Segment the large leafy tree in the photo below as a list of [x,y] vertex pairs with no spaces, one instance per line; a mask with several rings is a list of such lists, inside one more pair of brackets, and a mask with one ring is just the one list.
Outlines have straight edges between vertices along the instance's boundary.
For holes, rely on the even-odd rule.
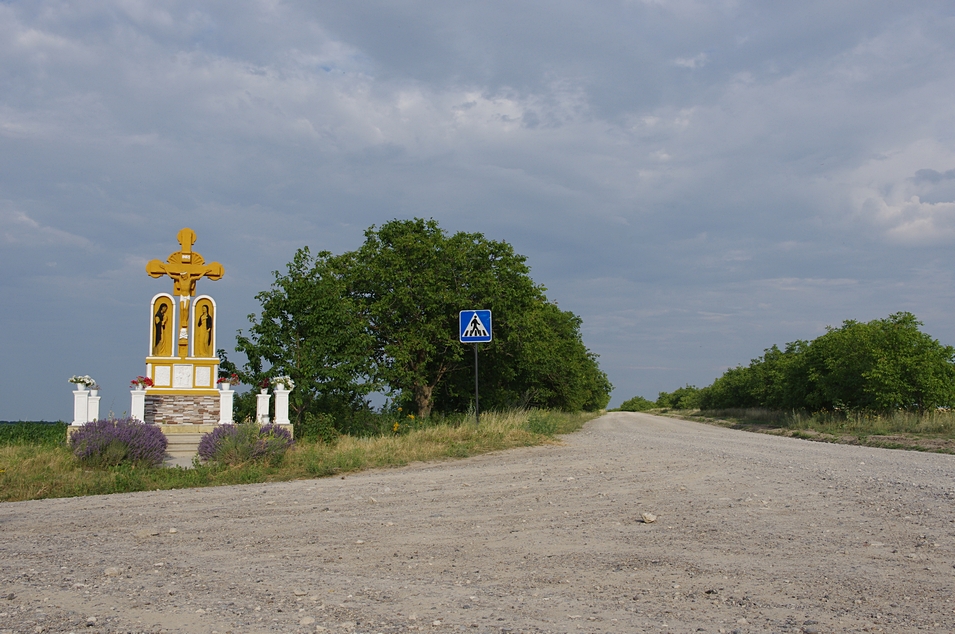
[[[503,408],[517,406],[535,406],[575,411],[599,409],[607,405],[612,387],[604,373],[600,370],[595,356],[584,345],[580,331],[581,319],[570,311],[562,311],[541,293],[503,320],[495,312],[494,341],[490,344],[482,344],[480,369],[481,399],[486,408]],[[443,385],[437,400],[442,409],[458,410],[466,408],[473,399],[473,366],[458,367]]]
[[243,378],[253,380],[265,375],[288,374],[297,382],[292,401],[299,416],[305,411],[331,411],[335,408],[363,406],[363,397],[371,390],[382,386],[399,402],[426,418],[436,406],[449,411],[467,409],[473,397],[472,349],[458,341],[458,315],[461,310],[480,308],[494,311],[494,341],[481,347],[482,404],[489,407],[529,404],[576,410],[605,407],[612,387],[580,337],[580,318],[548,301],[543,288],[533,283],[524,258],[505,242],[489,240],[479,233],[445,234],[434,220],[396,220],[366,231],[364,244],[358,249],[335,257],[323,252],[313,259],[306,249],[300,250],[284,275],[277,274],[273,288],[257,296],[264,308],[260,317],[253,316],[249,336],[239,335],[237,349],[248,356]]
[[289,375],[296,385],[290,396],[290,406],[298,422],[306,411],[342,412],[362,406],[366,395],[376,388],[370,377],[373,341],[352,300],[347,293],[340,261],[325,251],[313,256],[306,247],[298,251],[284,274],[276,272],[273,287],[256,295],[262,306],[261,315],[249,315],[251,326],[246,334],[239,332],[236,349],[246,355],[247,362],[242,370],[229,363],[225,370],[234,369],[245,383],[255,385],[268,376]]
[[846,407],[884,410],[900,408],[922,410],[941,405],[952,405],[955,400],[955,348],[943,345],[918,329],[921,324],[912,313],[900,312],[883,319],[865,323],[846,321],[840,329],[829,328],[827,333],[812,342],[806,352],[806,363],[811,386],[807,400],[810,407]]
[[[437,388],[453,374],[468,366],[466,354],[471,349],[458,341],[458,315],[461,310],[480,308],[493,310],[495,333],[507,333],[515,320],[528,313],[543,300],[543,291],[530,279],[524,257],[515,253],[509,243],[487,240],[482,234],[460,232],[449,236],[432,220],[413,219],[393,221],[367,231],[365,243],[355,252],[342,256],[348,260],[350,296],[358,306],[375,342],[374,354],[375,376],[396,395],[407,400],[422,417],[428,417],[433,407]],[[491,344],[492,351],[502,346]]]

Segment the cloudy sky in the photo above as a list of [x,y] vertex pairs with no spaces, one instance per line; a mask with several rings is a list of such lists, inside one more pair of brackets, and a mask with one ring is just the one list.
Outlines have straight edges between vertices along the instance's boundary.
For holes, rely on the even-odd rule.
[[89,373],[102,384],[103,410],[129,410],[128,380],[144,372],[150,298],[172,284],[145,276],[144,262],[176,251],[175,234],[188,225],[199,235],[195,250],[226,267],[223,280],[199,283],[219,304],[220,346],[230,349],[257,303],[254,298],[302,245],[338,253],[359,247],[365,228],[395,218],[434,217],[446,231],[479,231],[526,254],[534,278],[560,306],[584,318],[583,336],[616,387],[611,404],[692,383],[701,386],[775,343],[812,338],[846,319],[871,320],[904,310],[916,313],[932,336],[955,345],[955,6],[950,2],[809,1],[797,3],[689,0],[406,2],[18,1],[0,0],[0,380],[0,419],[69,419],[73,413],[68,376]]

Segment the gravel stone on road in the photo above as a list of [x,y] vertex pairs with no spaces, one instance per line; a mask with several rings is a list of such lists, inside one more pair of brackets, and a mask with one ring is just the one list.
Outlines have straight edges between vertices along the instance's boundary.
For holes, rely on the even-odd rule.
[[599,417],[562,443],[324,479],[0,504],[0,632],[331,632],[791,632],[953,632],[955,623],[955,456],[821,443],[746,432],[638,413],[616,412]]

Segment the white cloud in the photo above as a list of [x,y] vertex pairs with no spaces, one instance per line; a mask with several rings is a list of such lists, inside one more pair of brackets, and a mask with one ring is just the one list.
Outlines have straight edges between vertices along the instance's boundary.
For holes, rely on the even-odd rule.
[[826,289],[845,289],[846,287],[858,285],[859,280],[848,278],[772,278],[754,281],[754,286],[770,290],[787,292],[814,293]]
[[950,244],[955,241],[955,202],[923,203],[918,196],[912,196],[911,200],[890,204],[883,198],[869,198],[862,204],[862,212],[873,217],[877,223],[884,227],[886,236],[891,240],[914,245],[934,244],[943,243]]
[[0,201],[0,240],[10,246],[34,248],[39,247],[76,247],[86,250],[92,250],[94,246],[92,242],[86,238],[57,228],[41,224],[22,211],[16,209],[11,201]]
[[701,68],[707,64],[709,60],[708,56],[704,51],[692,57],[683,57],[674,59],[673,62],[677,66],[690,69],[694,69]]
[[933,139],[924,138],[902,148],[871,158],[845,177],[845,186],[850,194],[853,220],[869,230],[874,230],[890,241],[910,245],[955,244],[955,192],[948,185],[952,181],[944,176],[955,164],[955,151]]

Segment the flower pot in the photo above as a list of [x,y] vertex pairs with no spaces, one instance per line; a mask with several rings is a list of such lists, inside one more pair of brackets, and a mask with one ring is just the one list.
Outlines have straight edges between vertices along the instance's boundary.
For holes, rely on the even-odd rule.
[[224,392],[226,391],[230,391],[231,387],[231,384],[227,382],[224,382],[219,384],[219,389]]
[[285,391],[286,387],[284,383],[276,383],[273,389],[276,390]]
[[266,394],[268,393],[268,389],[266,388],[260,388],[260,394]]
[[82,392],[86,391],[86,387],[85,384],[78,383],[80,384],[74,384],[75,386],[75,391]]
[[97,396],[98,394],[98,389],[90,389],[90,396]]

